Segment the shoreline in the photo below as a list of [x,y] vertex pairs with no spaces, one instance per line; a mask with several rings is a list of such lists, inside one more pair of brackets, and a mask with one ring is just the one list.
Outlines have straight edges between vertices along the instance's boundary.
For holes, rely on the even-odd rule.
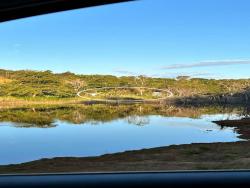
[[113,154],[107,154],[97,157],[58,157],[50,159],[42,159],[20,164],[0,165],[0,174],[14,173],[18,174],[27,173],[37,173],[78,172],[117,172],[121,171],[125,172],[132,171],[154,171],[188,170],[202,170],[211,169],[216,170],[245,169],[250,168],[250,150],[244,148],[249,147],[249,142],[238,142],[220,143],[196,144],[174,145],[166,147],[160,147],[156,148],[122,152]]

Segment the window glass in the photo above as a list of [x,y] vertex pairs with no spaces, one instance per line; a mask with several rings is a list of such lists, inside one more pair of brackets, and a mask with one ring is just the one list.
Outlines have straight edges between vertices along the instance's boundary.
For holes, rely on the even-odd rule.
[[250,169],[250,152],[249,148],[250,128],[249,108],[250,100],[250,24],[249,1],[213,0],[206,1],[192,0],[143,0],[133,2],[116,4],[56,13],[1,23],[0,28],[0,174],[26,173],[140,171],[179,170]]

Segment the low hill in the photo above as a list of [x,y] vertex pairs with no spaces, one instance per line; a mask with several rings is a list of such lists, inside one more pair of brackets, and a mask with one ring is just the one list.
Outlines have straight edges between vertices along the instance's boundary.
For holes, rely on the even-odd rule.
[[187,97],[199,95],[230,94],[244,92],[250,88],[250,79],[238,79],[240,80],[228,79],[219,80],[211,79],[203,79],[199,78],[183,79],[155,78],[139,76],[140,77],[128,76],[118,77],[111,75],[78,75],[68,72],[57,74],[53,73],[50,71],[33,71],[27,70],[13,71],[0,69],[0,97],[5,97],[9,96],[14,97],[43,97],[66,98],[76,97],[77,92],[85,89],[107,87],[146,87],[163,89],[167,89],[173,93],[177,97]]

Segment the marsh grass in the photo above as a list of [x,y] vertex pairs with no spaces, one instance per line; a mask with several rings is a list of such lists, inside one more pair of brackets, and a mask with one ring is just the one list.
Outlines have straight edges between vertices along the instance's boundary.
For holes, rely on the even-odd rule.
[[14,97],[0,97],[0,109],[7,108],[14,108],[23,106],[42,105],[49,105],[47,106],[54,105],[58,105],[75,104],[80,103],[82,100],[78,98],[64,98],[64,99],[52,97],[34,97],[36,98],[30,97],[24,97],[20,98]]

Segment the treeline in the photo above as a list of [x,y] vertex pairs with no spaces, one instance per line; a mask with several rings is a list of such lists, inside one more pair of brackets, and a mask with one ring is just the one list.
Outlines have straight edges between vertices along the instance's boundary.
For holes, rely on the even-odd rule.
[[155,78],[140,76],[136,77],[132,76],[126,76],[118,77],[111,75],[78,75],[68,72],[57,74],[53,73],[50,71],[38,71],[22,70],[18,71],[4,70],[0,70],[0,96],[25,97],[47,97],[66,98],[75,97],[78,91],[89,88],[106,87],[119,87],[124,86],[149,87],[167,89],[174,93],[175,96],[190,96],[201,95],[222,94],[235,93],[247,90],[250,86],[250,79],[228,80],[225,79],[221,80],[209,79],[193,78],[179,77],[179,79],[159,78]]

